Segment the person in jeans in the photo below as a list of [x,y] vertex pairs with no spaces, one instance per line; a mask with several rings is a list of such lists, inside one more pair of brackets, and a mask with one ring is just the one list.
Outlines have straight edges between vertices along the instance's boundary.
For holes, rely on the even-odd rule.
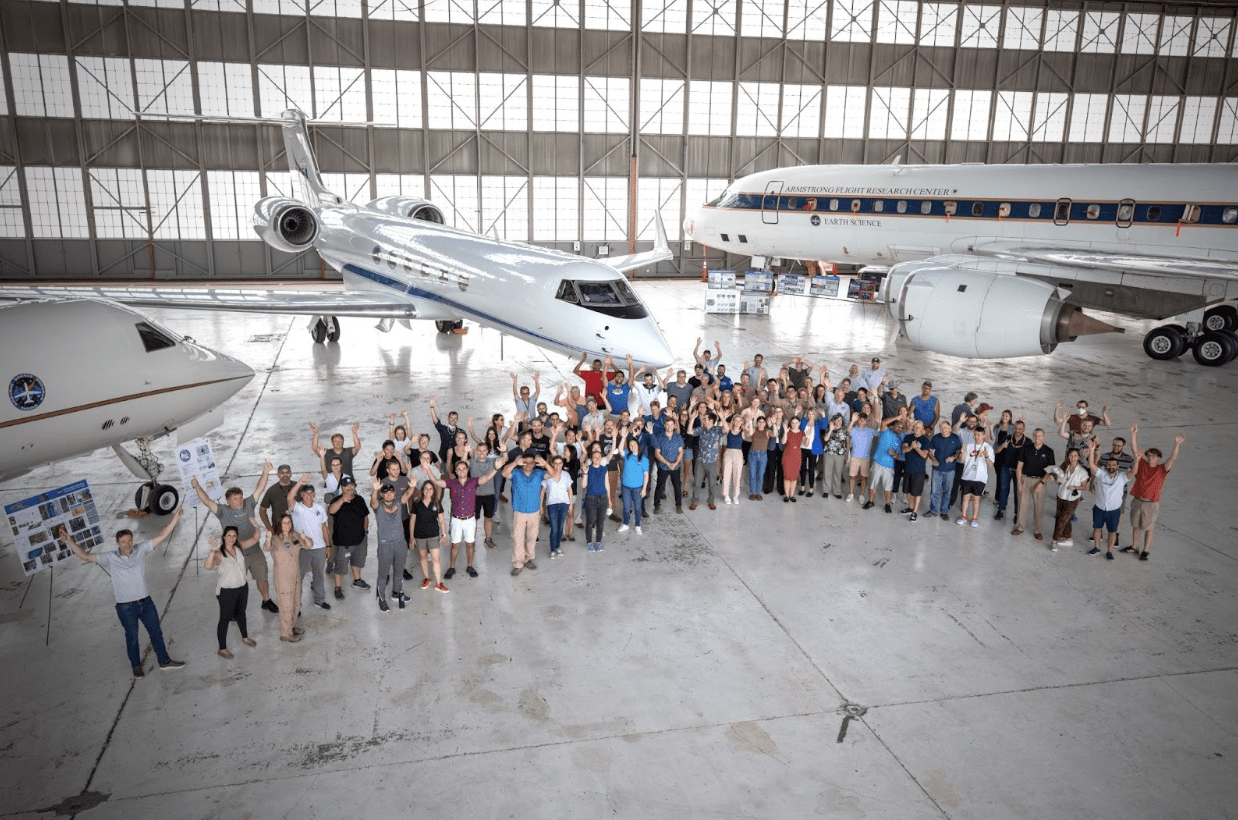
[[622,504],[623,508],[622,523],[618,531],[623,533],[629,529],[629,520],[634,516],[635,533],[641,534],[642,510],[642,499],[646,496],[650,475],[649,459],[641,454],[639,440],[628,438],[628,451],[623,455],[620,471]]
[[1014,499],[1014,517],[1018,519],[1019,507],[1019,494],[1017,490],[1017,474],[1019,453],[1027,442],[1023,418],[1014,422],[1010,430],[1003,431],[1002,427],[1006,421],[1006,415],[1011,411],[1004,411],[1002,421],[997,430],[997,442],[994,449],[997,459],[997,473],[998,481],[996,521],[1004,518],[1012,487],[1015,486]]
[[668,478],[672,486],[672,496],[677,513],[682,514],[682,488],[680,474],[684,449],[684,441],[677,431],[677,422],[669,417],[665,422],[663,432],[656,436],[652,453],[657,464],[658,473],[654,501],[654,514],[660,514],[666,485]]
[[930,439],[930,460],[933,467],[929,515],[940,515],[943,520],[949,520],[950,494],[955,474],[955,462],[959,461],[962,448],[961,439],[953,431],[953,425],[944,418],[939,425],[940,432]]
[[216,570],[218,574],[216,597],[219,604],[219,619],[217,625],[218,655],[230,660],[235,656],[228,650],[226,641],[229,625],[233,620],[237,622],[243,641],[247,646],[256,646],[256,642],[248,636],[246,613],[248,597],[248,583],[246,579],[246,563],[243,550],[258,543],[259,537],[256,530],[247,542],[238,542],[238,528],[230,525],[224,528],[222,535],[222,545],[212,537],[208,539],[211,548],[204,563],[204,570]]
[[526,568],[536,570],[535,549],[540,523],[540,514],[543,491],[542,486],[548,465],[543,457],[529,453],[525,450],[516,454],[503,469],[503,475],[511,484],[512,493],[513,527],[512,576],[517,576]]
[[[585,482],[584,511],[585,524],[584,528],[588,552],[603,551],[602,541],[607,507],[611,490],[610,467],[603,462],[603,449],[601,443],[595,442],[589,447],[589,460],[584,471]],[[628,447],[636,446],[636,451],[640,452],[640,441],[635,438],[628,438]]]
[[759,501],[763,499],[762,490],[768,455],[768,447],[770,436],[767,424],[767,420],[764,415],[759,415],[750,421],[749,436],[751,444],[748,456],[748,468],[749,500]]
[[116,532],[117,552],[89,553],[76,544],[62,524],[53,534],[69,546],[76,556],[85,562],[97,564],[109,572],[115,596],[117,614],[125,633],[126,647],[134,678],[140,678],[144,676],[138,641],[138,623],[145,625],[161,670],[174,670],[183,668],[186,663],[171,659],[166,648],[157,611],[148,591],[145,574],[146,556],[157,546],[168,538],[183,514],[183,507],[176,510],[168,524],[153,538],[134,546],[132,532],[126,528]]
[[325,598],[325,553],[331,545],[327,514],[323,505],[315,501],[315,491],[310,473],[306,473],[299,478],[288,495],[288,503],[296,531],[309,541],[311,546],[300,553],[300,567],[302,580],[307,571],[312,571],[311,589],[315,605],[325,610],[331,608]]
[[714,500],[714,478],[718,473],[718,463],[721,442],[725,432],[718,422],[718,415],[701,404],[694,409],[692,419],[693,432],[697,435],[697,447],[689,509],[695,509],[697,505],[697,495],[703,481],[707,491],[707,503],[711,510],[717,509]]
[[550,556],[553,560],[561,555],[561,547],[565,526],[573,501],[572,479],[564,469],[565,459],[560,454],[550,458],[548,475],[543,480],[543,488],[545,495],[545,506],[550,528]]

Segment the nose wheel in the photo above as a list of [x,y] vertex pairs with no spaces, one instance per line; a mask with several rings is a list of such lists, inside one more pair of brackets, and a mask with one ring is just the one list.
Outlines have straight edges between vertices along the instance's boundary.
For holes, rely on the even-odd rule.
[[168,515],[176,509],[180,500],[178,491],[173,486],[154,482],[149,482],[140,486],[135,495],[135,508],[153,515]]
[[312,339],[317,345],[326,342],[338,342],[341,335],[341,328],[337,318],[333,316],[319,316],[312,320],[309,328]]
[[442,334],[449,334],[455,332],[463,327],[463,320],[436,320],[435,325],[438,332]]

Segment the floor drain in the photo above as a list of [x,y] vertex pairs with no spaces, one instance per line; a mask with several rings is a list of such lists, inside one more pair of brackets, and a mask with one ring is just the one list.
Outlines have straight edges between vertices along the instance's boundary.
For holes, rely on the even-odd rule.
[[846,703],[839,709],[843,714],[843,719],[836,741],[838,743],[842,743],[845,739],[850,722],[854,719],[858,719],[866,714],[868,708],[858,704]]

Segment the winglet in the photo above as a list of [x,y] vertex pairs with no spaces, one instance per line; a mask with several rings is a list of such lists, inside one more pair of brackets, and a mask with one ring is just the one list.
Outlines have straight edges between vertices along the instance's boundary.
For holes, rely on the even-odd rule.
[[343,199],[325,188],[310,143],[306,115],[298,109],[292,108],[283,112],[282,132],[289,166],[300,192],[299,197],[301,201],[312,206],[343,203]]
[[654,227],[657,234],[653,250],[630,255],[614,257],[604,260],[606,264],[622,272],[627,272],[673,258],[662,219],[659,213],[655,212],[654,217]]

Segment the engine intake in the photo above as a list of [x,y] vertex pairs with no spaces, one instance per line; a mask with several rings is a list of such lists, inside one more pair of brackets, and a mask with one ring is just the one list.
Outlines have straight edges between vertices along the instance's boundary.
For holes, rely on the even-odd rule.
[[428,200],[414,197],[396,196],[390,196],[377,199],[368,204],[366,208],[382,213],[412,219],[417,219],[438,224],[445,224],[444,215],[440,208]]
[[311,247],[319,232],[319,221],[313,210],[305,204],[295,200],[279,197],[266,197],[255,204],[253,226],[260,238],[276,249],[289,253],[298,253]]
[[1083,313],[1077,306],[1065,303],[1055,287],[1031,278],[1003,272],[963,269],[931,260],[895,264],[885,279],[882,290],[889,314],[899,322],[906,337],[918,348],[965,358],[1000,358],[1048,354],[1061,342],[1073,341],[1081,335],[1114,331],[1112,327]]

